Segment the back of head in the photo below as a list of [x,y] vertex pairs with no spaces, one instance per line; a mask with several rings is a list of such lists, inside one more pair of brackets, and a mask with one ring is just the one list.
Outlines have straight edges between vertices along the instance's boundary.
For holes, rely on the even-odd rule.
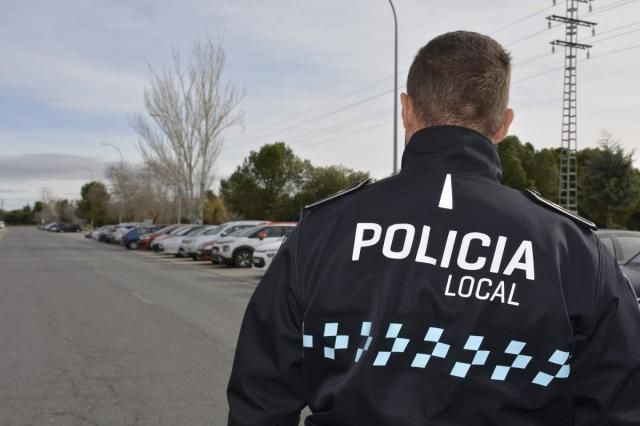
[[500,128],[508,101],[511,65],[510,55],[499,43],[487,36],[472,32],[458,31],[444,34],[435,38],[419,50],[409,71],[407,85],[407,93],[413,102],[416,118],[424,128],[439,125],[456,125],[473,129],[491,138]]

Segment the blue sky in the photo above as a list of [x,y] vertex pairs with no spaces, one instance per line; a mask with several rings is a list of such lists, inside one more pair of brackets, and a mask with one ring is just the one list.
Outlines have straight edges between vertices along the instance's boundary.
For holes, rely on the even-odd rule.
[[[136,136],[128,124],[131,113],[143,110],[142,94],[149,77],[148,66],[158,69],[169,63],[173,46],[186,53],[197,38],[223,38],[228,60],[224,78],[246,91],[241,107],[245,112],[245,129],[234,129],[226,135],[224,148],[218,162],[217,177],[227,177],[249,152],[277,139],[287,141],[299,155],[321,165],[336,164],[370,172],[375,178],[389,175],[392,165],[392,93],[393,55],[392,13],[386,0],[317,1],[295,0],[216,0],[152,1],[62,0],[58,1],[4,0],[0,19],[0,197],[8,209],[36,200],[44,186],[56,197],[77,198],[81,184],[89,180],[91,171],[99,179],[106,165],[118,159],[118,152],[100,143],[115,143],[131,163],[141,161],[136,149]],[[492,0],[395,0],[399,21],[399,70],[407,70],[417,49],[434,36],[447,31],[465,29],[491,34],[511,51],[515,62],[511,103],[517,114],[512,132],[539,148],[559,145],[562,90],[562,54],[550,55],[549,40],[562,37],[562,27],[546,30],[546,15],[564,13],[562,2],[553,9],[551,2]],[[597,0],[591,15],[582,4],[583,18],[599,22],[596,38],[584,31],[581,38],[594,45],[591,61],[579,61],[579,146],[595,146],[602,130],[607,130],[629,150],[639,148],[638,106],[640,53],[640,0]],[[400,73],[400,86],[407,75]]]

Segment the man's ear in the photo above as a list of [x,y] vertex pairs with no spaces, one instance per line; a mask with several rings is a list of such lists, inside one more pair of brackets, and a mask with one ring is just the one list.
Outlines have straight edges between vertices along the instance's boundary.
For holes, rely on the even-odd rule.
[[502,122],[500,127],[492,139],[493,144],[497,144],[505,138],[508,133],[510,125],[513,121],[515,115],[513,109],[507,108],[503,116]]
[[404,128],[405,128],[405,131],[409,131],[411,129],[415,126],[415,112],[412,100],[406,93],[401,93],[400,97],[402,108],[401,114]]

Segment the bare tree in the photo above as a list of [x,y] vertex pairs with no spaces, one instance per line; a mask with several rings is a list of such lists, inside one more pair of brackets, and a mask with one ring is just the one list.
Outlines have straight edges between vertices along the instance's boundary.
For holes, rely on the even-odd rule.
[[[106,176],[111,184],[113,198],[118,199],[118,205],[122,203],[125,220],[150,220],[156,223],[168,223],[172,221],[173,215],[167,213],[167,206],[171,205],[169,197],[169,189],[161,177],[157,176],[149,166],[142,164],[126,164],[109,166],[106,170]],[[112,204],[113,209],[117,207]]]
[[207,41],[194,43],[189,64],[183,66],[179,51],[174,49],[172,66],[159,73],[151,69],[150,87],[145,90],[144,97],[146,111],[151,119],[142,114],[133,114],[131,125],[140,137],[138,145],[141,154],[152,171],[174,189],[177,202],[184,200],[190,221],[203,220],[206,192],[214,182],[214,164],[222,148],[224,132],[233,126],[242,124],[243,112],[237,108],[243,96],[233,85],[223,83],[221,79],[225,63],[225,54],[222,45]]

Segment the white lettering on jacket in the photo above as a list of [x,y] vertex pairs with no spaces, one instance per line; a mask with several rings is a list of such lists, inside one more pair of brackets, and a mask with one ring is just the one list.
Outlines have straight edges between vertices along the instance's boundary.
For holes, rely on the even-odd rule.
[[[359,261],[364,250],[373,250],[382,243],[381,251],[384,257],[395,260],[400,260],[409,258],[417,242],[417,249],[414,260],[419,263],[424,263],[448,269],[452,261],[462,270],[471,271],[478,271],[488,267],[489,272],[510,276],[518,270],[523,271],[527,280],[535,280],[534,250],[532,242],[528,240],[521,241],[514,253],[506,253],[508,239],[504,235],[493,238],[485,233],[477,232],[465,233],[460,240],[456,230],[449,230],[444,246],[440,250],[429,246],[432,227],[424,225],[418,234],[414,226],[406,223],[394,224],[383,230],[381,225],[374,223],[357,223],[352,255],[352,261]],[[477,286],[480,298],[484,298],[486,293]],[[462,297],[468,293],[464,291]]]

